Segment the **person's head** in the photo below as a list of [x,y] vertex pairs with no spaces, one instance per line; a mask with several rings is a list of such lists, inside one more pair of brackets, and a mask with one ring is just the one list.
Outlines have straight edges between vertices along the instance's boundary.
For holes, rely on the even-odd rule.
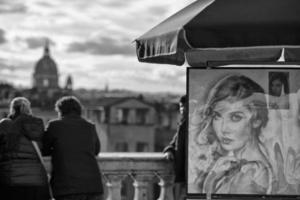
[[[31,105],[29,100],[27,98],[23,97],[16,97],[10,102],[9,111],[9,115],[8,117],[13,120],[15,119],[19,116],[23,114],[28,115],[32,115]],[[21,132],[17,131],[9,131],[9,135],[8,133],[7,138],[6,148],[9,150],[13,150],[18,147],[19,143],[19,139],[21,135]]]
[[180,97],[179,104],[179,111],[181,115],[185,115],[186,113],[186,108],[187,110],[186,105],[186,95],[184,95]]
[[274,79],[271,83],[271,95],[276,96],[280,96],[282,92],[283,84],[281,80],[279,79]]
[[31,115],[32,113],[30,101],[24,97],[17,97],[13,99],[10,104],[10,109],[9,109],[10,114],[8,115],[16,117],[21,114],[26,114]]
[[72,96],[66,96],[64,97],[63,97],[58,100],[57,101],[55,105],[55,109],[61,117],[71,114],[74,114],[80,116],[82,112],[82,106],[80,102],[76,97]]
[[279,72],[275,73],[277,72],[271,74],[269,84],[270,95],[277,96],[282,96],[280,95],[284,92],[286,95],[289,92],[287,86],[288,88],[287,84],[286,75],[283,73]]
[[231,75],[220,80],[211,90],[208,97],[205,112],[205,118],[209,120],[210,131],[218,141],[223,149],[227,151],[233,151],[241,149],[250,139],[257,138],[258,140],[258,135],[261,131],[261,128],[266,126],[268,119],[268,113],[264,91],[257,83],[245,76],[241,75]]

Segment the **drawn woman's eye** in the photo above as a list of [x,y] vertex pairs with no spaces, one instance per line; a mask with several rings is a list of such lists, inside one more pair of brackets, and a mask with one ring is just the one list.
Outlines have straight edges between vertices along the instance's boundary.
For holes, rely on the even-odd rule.
[[237,113],[233,113],[233,115],[232,113],[230,117],[231,121],[236,122],[240,122],[238,121],[242,120],[243,116],[242,115]]

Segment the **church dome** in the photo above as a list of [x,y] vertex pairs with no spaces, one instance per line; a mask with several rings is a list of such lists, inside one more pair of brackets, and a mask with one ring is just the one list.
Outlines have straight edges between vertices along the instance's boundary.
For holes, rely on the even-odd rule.
[[44,49],[44,53],[43,57],[38,60],[35,66],[34,72],[33,75],[33,87],[38,89],[39,90],[57,89],[59,88],[58,81],[59,83],[59,78],[57,66],[54,60],[51,58],[49,48],[49,43],[47,40]]
[[38,60],[37,64],[36,62],[35,70],[34,74],[37,75],[57,75],[58,73],[57,66],[55,62],[50,56],[49,49],[48,45],[46,45],[44,50],[44,54],[42,58]]

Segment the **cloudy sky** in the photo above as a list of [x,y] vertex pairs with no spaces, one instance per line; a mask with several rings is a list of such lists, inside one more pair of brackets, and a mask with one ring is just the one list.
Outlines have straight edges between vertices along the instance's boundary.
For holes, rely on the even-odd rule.
[[169,16],[193,1],[194,0],[63,0],[13,0],[0,0],[0,81],[7,81],[17,86],[32,87],[32,75],[35,64],[43,54],[43,47],[45,43],[45,38],[49,38],[51,55],[57,63],[60,76],[60,85],[64,85],[66,76],[71,73],[74,81],[74,88],[90,88],[103,89],[106,83],[111,88],[127,89],[139,91],[159,91],[184,92],[186,77],[185,67],[139,63],[135,54],[135,45],[132,41]]

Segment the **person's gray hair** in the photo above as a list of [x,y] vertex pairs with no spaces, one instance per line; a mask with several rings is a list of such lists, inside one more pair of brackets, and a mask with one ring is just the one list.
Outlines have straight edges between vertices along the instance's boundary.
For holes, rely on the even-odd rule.
[[17,97],[13,99],[10,104],[10,115],[26,114],[30,115],[32,114],[31,105],[30,101],[27,98],[23,97]]

